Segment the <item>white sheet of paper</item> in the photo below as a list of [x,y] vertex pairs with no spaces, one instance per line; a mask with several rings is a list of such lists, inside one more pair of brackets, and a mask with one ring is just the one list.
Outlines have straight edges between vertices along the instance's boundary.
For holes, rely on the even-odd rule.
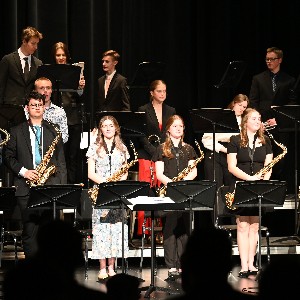
[[160,204],[171,203],[175,203],[171,198],[167,197],[153,197],[141,196],[137,196],[139,197],[128,199],[127,200],[133,205],[127,205],[130,210],[133,210],[133,206],[137,204]]
[[83,149],[88,148],[89,144],[88,138],[88,134],[90,134],[90,144],[94,143],[96,139],[97,135],[96,135],[91,132],[83,132],[81,135],[80,149]]

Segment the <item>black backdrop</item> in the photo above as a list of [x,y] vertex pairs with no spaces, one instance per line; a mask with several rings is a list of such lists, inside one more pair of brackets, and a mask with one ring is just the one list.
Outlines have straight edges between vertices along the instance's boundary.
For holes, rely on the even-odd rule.
[[[97,92],[97,78],[102,75],[101,54],[106,50],[115,48],[122,56],[117,70],[131,81],[140,62],[147,61],[160,61],[166,63],[165,79],[167,83],[168,93],[167,102],[175,107],[184,117],[188,109],[203,107],[224,107],[231,97],[227,90],[218,90],[212,86],[219,82],[229,62],[233,60],[243,60],[248,64],[243,78],[233,93],[249,93],[252,76],[265,69],[264,57],[266,48],[272,46],[280,47],[284,50],[283,68],[296,78],[300,72],[300,63],[297,39],[300,35],[300,1],[296,0],[283,1],[265,0],[240,1],[228,0],[180,0],[18,0],[0,0],[1,9],[0,18],[0,57],[20,47],[20,33],[23,28],[29,25],[37,28],[45,37],[40,43],[36,55],[45,63],[52,63],[50,54],[52,44],[58,41],[66,42],[69,46],[73,62],[84,61],[86,82],[85,100],[87,108],[93,116],[93,100]],[[139,96],[138,102],[143,103],[148,101],[148,92],[144,91],[145,96]]]

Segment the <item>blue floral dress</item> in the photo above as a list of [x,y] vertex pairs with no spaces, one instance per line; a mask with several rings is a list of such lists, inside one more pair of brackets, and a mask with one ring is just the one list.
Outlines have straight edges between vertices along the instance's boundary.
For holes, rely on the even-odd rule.
[[[91,259],[100,259],[116,257],[122,257],[122,221],[123,213],[122,209],[103,209],[93,208],[92,215],[92,232],[93,236],[92,245],[92,250]],[[119,150],[115,148],[111,154],[107,154],[104,149],[98,154],[96,151],[98,146],[94,143],[89,146],[86,156],[95,160],[96,164],[96,173],[105,178],[108,178],[118,170],[119,170],[126,160],[130,158],[128,151],[126,152],[126,156]],[[124,258],[128,258],[128,225],[124,223]]]

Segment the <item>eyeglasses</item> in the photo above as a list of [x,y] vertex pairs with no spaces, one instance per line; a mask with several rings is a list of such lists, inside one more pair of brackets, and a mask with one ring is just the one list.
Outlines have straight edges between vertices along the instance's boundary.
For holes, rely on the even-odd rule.
[[265,61],[268,62],[272,62],[278,59],[281,59],[279,58],[266,58]]
[[36,89],[40,90],[44,90],[42,91],[46,90],[50,90],[53,88],[49,86],[44,86],[46,87],[39,87]]
[[44,104],[29,104],[30,107],[36,109],[44,106]]

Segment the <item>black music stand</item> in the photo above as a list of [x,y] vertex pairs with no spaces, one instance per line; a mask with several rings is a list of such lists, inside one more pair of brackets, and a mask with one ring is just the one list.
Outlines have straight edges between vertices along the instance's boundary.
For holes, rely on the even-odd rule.
[[83,186],[82,184],[58,184],[56,185],[50,185],[34,186],[30,188],[29,199],[27,208],[40,208],[44,209],[51,208],[53,209],[53,219],[56,220],[56,209],[60,209],[70,207],[76,208],[80,213],[81,205],[80,200],[81,198],[81,194]]
[[200,109],[196,109],[190,110],[190,114],[192,123],[193,131],[198,134],[201,133],[213,133],[213,179],[215,182],[215,132],[233,132],[239,133],[239,128],[235,114],[231,109],[213,108],[202,108]]
[[188,209],[190,214],[190,225],[189,232],[191,235],[193,228],[192,229],[193,220],[193,209],[201,207],[212,208],[214,207],[215,199],[217,188],[217,183],[214,181],[205,180],[201,181],[185,180],[184,181],[172,182],[167,183],[167,189],[166,196],[172,199],[175,203],[179,203],[183,205],[183,209]]
[[100,120],[103,116],[110,115],[114,117],[115,117],[119,124],[121,131],[122,136],[125,137],[138,137],[145,136],[146,129],[146,125],[145,112],[141,112],[121,111],[98,111],[100,112],[96,112],[96,121],[98,125]]
[[125,210],[125,206],[130,205],[127,199],[135,198],[139,196],[148,196],[150,191],[150,183],[148,182],[132,181],[127,180],[123,181],[111,182],[106,182],[99,184],[99,190],[97,199],[94,208],[114,208],[114,209],[118,208],[124,210],[122,221],[122,272],[123,274],[125,269],[124,258],[124,238]]
[[0,104],[0,127],[3,129],[8,129],[13,126],[17,125],[27,120],[26,119],[26,118],[23,106],[18,105],[6,104]]
[[295,214],[295,235],[297,235],[299,230],[298,209],[297,203],[298,185],[298,134],[300,131],[299,122],[300,124],[300,105],[284,105],[286,106],[276,107],[272,108],[275,113],[275,116],[279,132],[294,132],[294,140],[295,144],[294,149],[294,173],[295,177],[294,192]]
[[53,91],[56,91],[57,95],[57,105],[61,105],[61,96],[60,92],[76,92],[78,89],[81,71],[81,67],[73,65],[65,64],[44,64],[39,66],[37,70],[37,78],[44,77],[49,78],[52,83],[53,87]]
[[286,190],[286,181],[268,180],[261,180],[259,181],[240,181],[236,183],[235,196],[234,206],[239,207],[258,207],[259,211],[259,239],[258,266],[258,270],[261,270],[261,225],[262,207],[268,207],[283,206],[285,200]]
[[213,86],[218,89],[223,88],[227,88],[228,92],[228,97],[231,98],[233,97],[234,93],[235,90],[241,80],[246,68],[246,63],[243,61],[230,61],[219,83]]
[[138,66],[133,78],[129,85],[129,90],[131,102],[131,111],[135,111],[142,105],[149,101],[149,87],[151,82],[158,79],[164,79],[166,64],[162,62],[141,62]]

